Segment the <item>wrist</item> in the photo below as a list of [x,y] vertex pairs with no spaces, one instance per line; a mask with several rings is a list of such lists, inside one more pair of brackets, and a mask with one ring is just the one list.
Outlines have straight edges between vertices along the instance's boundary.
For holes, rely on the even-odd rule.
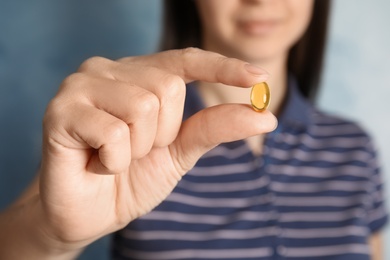
[[4,232],[0,237],[0,241],[6,250],[2,250],[0,254],[0,259],[40,259],[38,260],[53,259],[59,260],[66,259],[74,259],[80,253],[82,249],[64,242],[58,239],[49,224],[42,209],[39,195],[36,195],[21,205],[17,205],[10,208],[2,214],[0,223],[1,228]]
[[[39,194],[33,200],[29,206],[28,212],[31,212],[31,218],[25,222],[30,224],[28,225],[36,225],[36,228],[32,229],[27,227],[26,229],[32,233],[27,234],[35,239],[35,245],[44,256],[49,256],[48,259],[73,259],[82,251],[83,247],[78,245],[74,243],[69,243],[65,241],[60,239],[60,235],[56,233],[57,228],[52,225],[57,225],[49,220],[44,212]],[[57,223],[58,226],[62,223]]]

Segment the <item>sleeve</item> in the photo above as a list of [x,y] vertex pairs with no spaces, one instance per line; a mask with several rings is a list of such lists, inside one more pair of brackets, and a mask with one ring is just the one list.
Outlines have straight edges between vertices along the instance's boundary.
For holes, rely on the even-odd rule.
[[388,220],[388,214],[386,208],[385,198],[384,191],[384,183],[381,172],[381,169],[378,161],[377,152],[371,140],[368,145],[368,150],[370,154],[370,158],[367,164],[370,170],[370,173],[368,201],[367,210],[366,214],[368,226],[371,231],[371,233],[375,233],[381,230],[386,224]]

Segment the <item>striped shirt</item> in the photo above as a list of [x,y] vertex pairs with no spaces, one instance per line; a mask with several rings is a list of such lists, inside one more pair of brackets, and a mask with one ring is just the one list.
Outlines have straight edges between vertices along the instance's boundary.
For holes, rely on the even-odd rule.
[[[357,124],[319,112],[301,96],[294,81],[290,79],[288,96],[276,130],[265,137],[262,156],[255,156],[244,140],[219,145],[201,158],[193,169],[186,174],[171,194],[150,213],[132,222],[125,228],[115,234],[112,249],[113,259],[227,259],[231,260],[258,259],[306,259],[369,260],[370,251],[367,242],[369,236],[383,227],[387,220],[383,199],[382,182],[375,152],[370,138]],[[188,86],[185,118],[204,107],[194,87]]]

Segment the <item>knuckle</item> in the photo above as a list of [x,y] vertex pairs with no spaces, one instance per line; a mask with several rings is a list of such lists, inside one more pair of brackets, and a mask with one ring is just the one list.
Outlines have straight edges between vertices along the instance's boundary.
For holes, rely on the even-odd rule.
[[182,58],[184,62],[184,63],[190,61],[192,58],[193,57],[200,54],[202,52],[204,52],[200,49],[195,47],[189,47],[179,50],[179,54]]
[[60,86],[59,91],[55,97],[51,99],[46,108],[43,120],[44,125],[49,121],[56,119],[55,121],[61,120],[67,116],[71,107],[83,100],[84,95],[82,86],[87,86],[89,81],[90,80],[88,76],[82,73],[73,73],[64,79]]
[[229,58],[224,56],[218,56],[214,59],[216,59],[216,62],[222,65],[226,65],[230,63],[236,59]]
[[50,101],[46,107],[45,113],[43,119],[43,124],[45,125],[52,121],[57,122],[59,122],[65,120],[68,116],[70,110],[74,105],[77,101],[67,95],[60,94],[51,99]]
[[47,106],[43,119],[43,126],[47,126],[51,124],[53,120],[60,118],[62,118],[61,114],[62,108],[61,110],[62,105],[59,99],[57,98],[55,98],[51,100]]
[[185,89],[185,84],[184,80],[180,77],[176,75],[171,74],[167,74],[162,78],[160,82],[161,82],[160,87],[163,88],[162,90],[164,94],[167,98],[172,98],[181,97],[184,95]]
[[181,50],[181,51],[184,56],[197,54],[201,52],[202,50],[198,48],[194,47],[188,47]]
[[225,68],[226,69],[231,65],[233,65],[236,60],[232,58],[230,58],[223,56],[216,56],[215,59],[215,63],[218,67],[217,73],[221,73],[225,72]]
[[63,109],[61,108],[63,105],[61,99],[57,97],[54,97],[48,104],[46,110],[46,114],[58,114]]
[[111,142],[118,142],[123,140],[129,137],[129,130],[130,132],[128,125],[124,122],[119,120],[115,120],[106,126],[103,130],[103,135],[105,139],[110,141]]
[[183,85],[185,84],[182,78],[176,75],[172,74],[166,74],[161,80],[161,85],[168,88]]
[[233,65],[236,60],[234,59],[223,56],[217,56],[219,57],[215,57],[215,61],[216,67],[215,77],[218,82],[223,82],[227,75],[227,71],[231,71],[230,70],[229,68]]
[[101,67],[106,65],[110,63],[110,60],[106,58],[98,56],[94,56],[94,57],[89,58],[83,62],[80,66],[78,70],[80,72],[95,71],[100,69]]
[[87,98],[88,88],[91,84],[92,78],[84,73],[77,72],[70,75],[64,79],[60,86],[59,91],[55,98],[57,98],[64,103],[73,103],[77,101],[84,100]]
[[89,80],[87,76],[85,74],[78,72],[76,73],[74,73],[65,78],[63,82],[61,83],[60,90],[64,89],[64,88],[68,89],[70,88],[77,87],[77,88],[81,86],[86,85]]
[[154,114],[158,112],[160,108],[160,102],[157,96],[150,92],[145,91],[140,94],[137,100],[137,105],[135,106],[137,110],[136,112],[142,114]]

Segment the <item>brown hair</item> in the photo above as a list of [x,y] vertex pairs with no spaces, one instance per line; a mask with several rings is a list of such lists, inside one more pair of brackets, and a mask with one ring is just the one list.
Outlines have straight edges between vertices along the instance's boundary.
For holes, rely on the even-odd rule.
[[[288,69],[297,79],[302,94],[310,100],[314,100],[318,91],[327,38],[328,19],[329,15],[331,0],[315,0],[311,23],[305,33],[297,43],[291,48],[288,59]],[[202,37],[202,28],[197,8],[194,1],[186,0],[164,0],[164,11],[163,15],[164,19],[161,43],[161,50],[186,48],[187,47],[201,47]]]

